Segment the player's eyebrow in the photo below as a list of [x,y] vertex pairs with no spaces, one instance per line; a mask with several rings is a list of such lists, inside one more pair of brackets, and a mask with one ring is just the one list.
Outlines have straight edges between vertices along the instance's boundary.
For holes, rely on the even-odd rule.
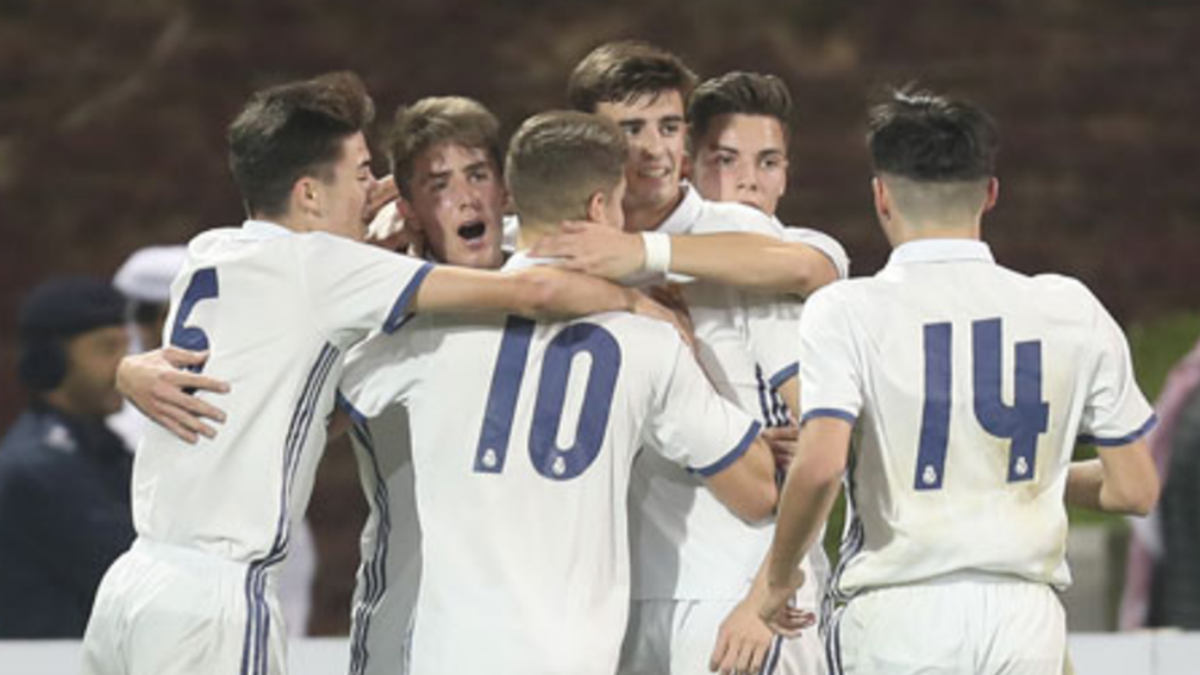
[[465,174],[482,169],[490,169],[490,164],[488,160],[480,160],[467,165],[463,170]]
[[730,154],[739,155],[741,154],[739,149],[717,143],[713,147],[716,151],[730,153]]

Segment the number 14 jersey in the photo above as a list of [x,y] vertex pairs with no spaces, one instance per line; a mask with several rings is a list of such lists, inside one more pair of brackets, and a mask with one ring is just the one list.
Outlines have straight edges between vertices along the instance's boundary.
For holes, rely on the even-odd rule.
[[1076,441],[1121,446],[1143,435],[1153,424],[1152,410],[1136,383],[1124,334],[1098,301],[1079,281],[1056,275],[1025,276],[996,265],[985,243],[965,240],[921,240],[898,246],[885,268],[874,277],[837,283],[811,297],[801,321],[799,358],[804,419],[827,415],[856,422],[847,480],[849,515],[833,589],[844,598],[866,588],[916,582],[960,571],[1005,574],[1062,587],[1071,581],[1065,560],[1067,518],[1063,499],[1068,466]]

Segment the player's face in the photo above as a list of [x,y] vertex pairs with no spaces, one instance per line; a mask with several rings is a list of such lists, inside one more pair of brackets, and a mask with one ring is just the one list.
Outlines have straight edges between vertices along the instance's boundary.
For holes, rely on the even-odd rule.
[[74,337],[65,344],[68,364],[67,374],[61,386],[74,411],[79,414],[101,416],[113,414],[121,409],[122,399],[116,388],[116,372],[121,358],[128,352],[128,335],[124,326],[110,326],[92,330]]
[[455,265],[488,269],[499,268],[503,261],[501,249],[504,205],[507,199],[507,193],[498,169],[488,152],[482,148],[471,148],[449,141],[434,146],[419,155],[414,163],[410,198],[405,201],[405,217],[411,219],[422,229],[431,252],[437,260]]
[[322,229],[331,233],[361,241],[365,235],[367,221],[366,216],[367,197],[375,182],[370,167],[370,153],[363,133],[357,133],[343,141],[341,158],[331,167],[331,174],[316,182],[320,194],[319,211],[322,222]]
[[731,114],[717,117],[706,135],[698,141],[692,175],[697,189],[704,198],[714,201],[738,202],[758,209],[769,215],[775,215],[779,200],[786,190],[788,165],[784,133],[778,120],[772,117],[759,115]]
[[625,133],[630,149],[626,170],[627,188],[625,196],[625,211],[648,209],[665,209],[679,198],[682,166],[684,158],[686,129],[683,100],[679,91],[671,90],[639,96],[627,102],[606,102],[598,104],[596,112],[616,122]]

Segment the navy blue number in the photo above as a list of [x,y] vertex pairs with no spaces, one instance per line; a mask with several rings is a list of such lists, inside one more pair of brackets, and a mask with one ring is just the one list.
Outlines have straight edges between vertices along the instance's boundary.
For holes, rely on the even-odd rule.
[[[1040,341],[1021,342],[1016,344],[1014,400],[1012,405],[1004,404],[1001,394],[1002,350],[1002,324],[999,318],[976,321],[972,325],[972,351],[975,417],[985,431],[996,437],[1011,440],[1007,479],[1009,483],[1030,480],[1034,477],[1038,436],[1048,430],[1049,406],[1042,398],[1042,354]],[[949,431],[951,400],[951,325],[947,323],[927,324],[924,330],[925,371],[925,399],[914,486],[918,490],[937,490],[942,486]]]
[[[579,476],[594,462],[602,446],[607,429],[621,357],[619,346],[611,334],[596,324],[581,323],[569,326],[555,336],[547,347],[536,397],[528,450],[533,467],[540,475],[553,480],[568,480]],[[532,338],[533,322],[511,316],[506,325],[487,403],[487,410],[475,458],[474,471],[484,473],[501,473],[505,462],[515,410]],[[573,445],[567,448],[560,448],[557,441],[571,367],[580,352],[589,353],[591,364]]]
[[997,437],[1012,439],[1008,475],[1009,483],[1033,479],[1038,436],[1048,429],[1049,407],[1042,399],[1042,364],[1041,343],[1037,341],[1017,342],[1013,406],[1006,405],[1001,399],[1001,373],[1002,351],[1000,318],[974,322],[973,333],[974,409],[977,420],[987,432]]
[[[169,344],[192,351],[204,351],[209,349],[209,340],[203,329],[196,326],[186,326],[187,321],[196,305],[203,300],[217,298],[219,291],[218,279],[216,268],[197,269],[181,299],[172,328]],[[200,372],[202,365],[188,368],[196,372]]]
[[917,490],[941,489],[949,432],[951,393],[951,348],[952,326],[948,323],[937,323],[924,326],[925,380],[925,398],[922,416],[921,432],[918,449],[917,470],[914,486]]
[[474,471],[484,473],[501,473],[505,463],[515,408],[524,373],[534,322],[520,317],[509,317],[505,327],[489,394],[484,421],[475,459]]

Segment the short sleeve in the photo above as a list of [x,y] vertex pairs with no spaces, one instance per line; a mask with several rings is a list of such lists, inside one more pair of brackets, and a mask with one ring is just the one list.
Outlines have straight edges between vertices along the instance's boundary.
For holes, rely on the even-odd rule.
[[669,459],[704,477],[712,476],[731,465],[747,451],[761,429],[759,423],[718,394],[707,380],[695,358],[677,339],[670,370],[662,375],[661,384],[655,394],[656,409],[649,419],[643,434],[649,445]]
[[338,402],[358,422],[375,417],[386,408],[402,401],[420,378],[420,372],[425,359],[416,345],[420,340],[422,332],[418,326],[391,334],[378,332],[348,351],[339,385]]
[[784,227],[781,236],[783,240],[792,243],[801,243],[809,246],[825,255],[833,265],[839,279],[846,279],[849,275],[850,261],[842,245],[833,238],[821,232],[812,229],[797,227]]
[[1125,445],[1143,436],[1154,426],[1155,418],[1152,408],[1136,382],[1128,343],[1120,327],[1098,301],[1091,297],[1096,306],[1096,318],[1093,332],[1095,345],[1098,350],[1095,370],[1087,395],[1080,426],[1079,442],[1104,446]]
[[408,308],[420,285],[432,267],[431,263],[327,234],[313,234],[302,239],[306,283],[316,322],[335,343],[341,345],[350,345],[372,331],[394,332],[408,316]]
[[749,343],[756,361],[762,368],[772,390],[776,389],[792,377],[798,374],[798,362],[799,326],[803,305],[794,295],[748,295],[746,306],[746,323]]
[[840,418],[852,423],[857,419],[863,404],[863,388],[864,374],[860,369],[861,360],[857,358],[856,335],[848,314],[846,300],[840,294],[832,293],[835,287],[827,287],[810,296],[800,321],[798,354],[801,389],[802,423],[814,417],[824,416]]

